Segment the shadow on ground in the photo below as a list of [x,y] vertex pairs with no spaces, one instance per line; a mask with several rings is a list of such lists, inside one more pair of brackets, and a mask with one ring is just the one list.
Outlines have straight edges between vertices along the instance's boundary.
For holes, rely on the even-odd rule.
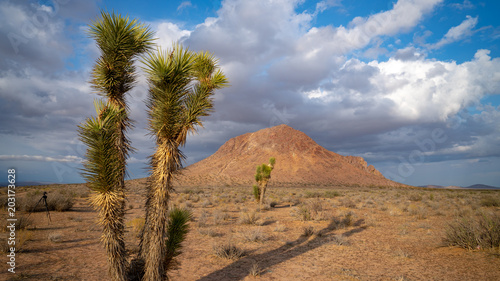
[[[327,243],[331,242],[336,230],[336,223],[332,222],[326,228],[319,230],[312,240],[310,237],[301,236],[295,241],[286,243],[286,244],[276,249],[260,254],[246,256],[221,269],[211,273],[197,280],[199,281],[230,280],[241,280],[250,274],[250,271],[254,263],[258,262],[261,276],[266,274],[268,268],[286,261],[303,254],[311,250],[318,248]],[[358,220],[352,225],[357,227],[342,234],[343,236],[348,237],[356,233],[363,231],[366,227],[362,226],[365,220]]]

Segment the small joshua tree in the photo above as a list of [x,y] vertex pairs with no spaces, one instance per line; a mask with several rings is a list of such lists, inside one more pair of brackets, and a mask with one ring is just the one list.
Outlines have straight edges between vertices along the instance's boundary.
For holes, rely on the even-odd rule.
[[269,164],[264,164],[257,166],[255,177],[256,183],[258,184],[253,186],[253,192],[256,199],[259,198],[259,207],[261,210],[264,199],[266,188],[271,177],[271,173],[274,168],[275,163],[276,161],[274,157],[270,157]]

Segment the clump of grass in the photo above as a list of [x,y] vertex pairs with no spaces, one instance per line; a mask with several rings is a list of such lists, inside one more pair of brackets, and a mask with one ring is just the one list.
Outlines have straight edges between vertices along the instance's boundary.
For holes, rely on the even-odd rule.
[[227,221],[230,217],[229,214],[220,210],[216,210],[213,214],[214,224],[217,225],[221,224],[223,221]]
[[470,216],[466,216],[458,218],[447,226],[445,234],[444,243],[449,246],[457,246],[462,248],[471,250],[476,249],[483,249],[500,247],[500,216],[493,214],[488,214],[484,213],[476,217]]
[[349,241],[347,239],[344,235],[340,234],[336,234],[338,235],[334,235],[331,239],[331,242],[336,245],[341,246],[346,246],[350,245]]
[[312,226],[306,226],[302,228],[302,236],[307,237],[309,237],[313,235],[314,233],[314,227]]
[[205,199],[202,203],[202,207],[205,208],[210,207],[208,206],[213,206],[212,202],[208,199]]
[[256,277],[260,275],[261,271],[261,270],[259,266],[258,262],[253,262],[252,266],[249,271],[249,274],[254,277]]
[[256,212],[252,211],[242,211],[241,213],[240,211],[240,216],[238,222],[241,224],[256,224],[259,218]]
[[259,228],[247,230],[242,232],[241,233],[245,241],[252,242],[263,242],[267,240],[268,236],[262,231],[260,227]]
[[245,251],[242,249],[238,247],[231,242],[221,242],[223,243],[214,244],[213,249],[214,253],[216,256],[221,258],[234,260],[239,258],[245,255]]
[[203,227],[207,226],[208,215],[210,215],[205,211],[203,210],[201,213],[199,218],[198,219],[198,224],[197,222],[198,227]]
[[54,243],[58,243],[62,242],[63,238],[62,234],[57,232],[52,232],[54,233],[50,233],[48,236],[49,241],[53,242]]

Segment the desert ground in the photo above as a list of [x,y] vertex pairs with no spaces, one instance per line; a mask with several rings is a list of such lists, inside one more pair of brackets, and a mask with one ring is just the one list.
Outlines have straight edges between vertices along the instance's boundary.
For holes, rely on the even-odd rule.
[[[322,186],[269,187],[266,194],[267,202],[261,210],[253,197],[251,187],[200,187],[178,187],[172,197],[172,205],[190,209],[193,215],[188,236],[179,259],[179,268],[170,272],[171,280],[413,280],[500,280],[500,248],[483,248],[467,249],[448,245],[445,240],[449,225],[465,218],[478,218],[485,214],[498,218],[500,214],[500,191],[448,190],[407,188]],[[16,274],[7,272],[7,264],[3,262],[0,280],[107,280],[107,262],[103,247],[100,243],[100,228],[97,222],[97,214],[88,203],[89,191],[83,184],[19,187],[16,196],[20,209],[24,201],[37,201],[46,190],[49,198],[59,193],[70,197],[74,204],[67,212],[50,211],[51,222],[45,212],[35,212],[31,214],[24,230],[16,230],[21,248],[16,253]],[[126,241],[131,258],[138,252],[138,235],[144,220],[144,180],[131,180],[127,182],[128,189],[126,223]],[[7,211],[4,207],[0,215],[6,224]],[[19,210],[16,217],[27,217],[28,212]],[[2,241],[7,241],[7,229],[0,233]],[[2,188],[2,196],[6,197],[6,189]]]

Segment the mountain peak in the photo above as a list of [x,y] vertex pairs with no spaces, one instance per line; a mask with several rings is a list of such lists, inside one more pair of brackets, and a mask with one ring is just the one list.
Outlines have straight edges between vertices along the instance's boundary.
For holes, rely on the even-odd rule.
[[267,162],[270,157],[275,157],[276,163],[270,183],[277,185],[292,185],[296,184],[319,185],[387,185],[394,186],[399,184],[386,179],[383,175],[372,166],[368,166],[362,157],[344,156],[337,154],[322,147],[304,133],[285,124],[263,129],[258,131],[241,135],[230,139],[219,148],[216,153],[186,168],[180,177],[178,185],[252,185],[256,166]]

